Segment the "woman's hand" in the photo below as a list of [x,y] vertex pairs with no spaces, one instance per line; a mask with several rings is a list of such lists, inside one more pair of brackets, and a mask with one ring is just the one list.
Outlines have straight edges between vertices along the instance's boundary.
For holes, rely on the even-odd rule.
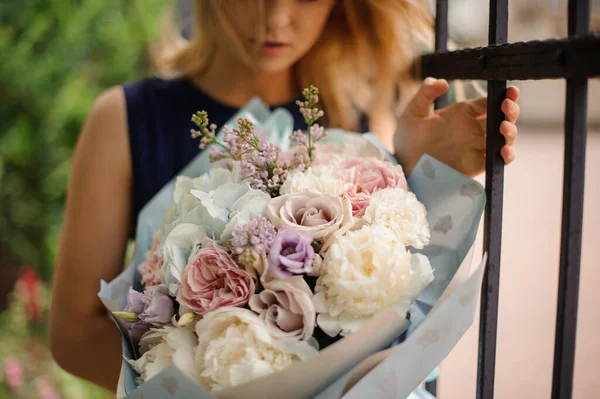
[[[446,92],[449,88],[447,81],[426,78],[420,89],[407,106],[399,124],[399,128],[394,138],[395,156],[409,175],[421,156],[426,153],[462,173],[472,177],[482,173],[485,169],[486,130],[487,114],[487,97],[453,104],[445,108],[434,111],[432,107],[434,100]],[[505,138],[506,145],[501,149],[501,154],[506,164],[511,163],[515,158],[513,146],[517,136],[516,122],[521,112],[516,102],[519,97],[519,91],[515,86],[507,87],[506,97],[501,106],[506,118],[500,127],[500,132]]]

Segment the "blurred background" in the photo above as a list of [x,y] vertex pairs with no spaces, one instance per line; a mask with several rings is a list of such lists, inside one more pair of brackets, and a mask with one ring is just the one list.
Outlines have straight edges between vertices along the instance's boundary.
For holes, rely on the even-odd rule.
[[[51,0],[3,1],[0,9],[0,398],[109,398],[105,392],[61,371],[51,360],[47,340],[49,292],[73,148],[83,122],[97,94],[109,87],[150,75],[147,47],[156,38],[164,0],[131,0],[114,2]],[[506,170],[503,248],[496,384],[496,398],[550,398],[560,234],[565,82],[558,81],[512,82],[522,89],[517,161]],[[583,247],[574,398],[600,398],[597,360],[600,356],[600,342],[597,338],[600,319],[594,288],[600,281],[600,170],[600,80],[590,80],[588,118],[589,126]],[[543,39],[566,36],[566,0],[512,0],[508,41]],[[475,398],[478,321],[442,365],[439,398]],[[450,2],[450,33],[457,46],[486,45],[488,16],[487,0],[454,0]],[[592,30],[600,30],[600,1],[593,0]],[[482,247],[481,234],[476,247]]]

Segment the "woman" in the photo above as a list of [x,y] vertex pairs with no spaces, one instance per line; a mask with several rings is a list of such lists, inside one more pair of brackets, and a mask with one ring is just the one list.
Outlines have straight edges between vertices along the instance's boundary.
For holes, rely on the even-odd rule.
[[[302,126],[294,102],[303,87],[312,84],[319,86],[328,126],[361,131],[372,130],[396,156],[408,175],[423,152],[427,153],[468,175],[476,175],[484,169],[485,98],[456,104],[438,112],[431,111],[432,102],[449,88],[444,80],[426,79],[415,95],[409,71],[423,38],[431,35],[432,19],[426,0],[347,0],[282,0],[250,1],[196,0],[194,31],[189,42],[179,38],[165,41],[157,52],[158,70],[172,79],[152,79],[110,89],[99,97],[83,129],[75,154],[54,283],[51,323],[51,346],[57,362],[68,371],[110,389],[115,389],[120,367],[121,351],[118,333],[97,297],[100,279],[110,281],[122,270],[127,241],[132,236],[138,212],[150,198],[197,154],[197,145],[189,135],[191,113],[204,108],[216,124],[221,125],[256,95],[271,106],[283,106],[295,113],[298,128]],[[507,164],[514,159],[513,144],[517,133],[515,123],[519,113],[517,88],[510,88],[502,107],[508,119],[500,128],[508,143],[501,151]]]

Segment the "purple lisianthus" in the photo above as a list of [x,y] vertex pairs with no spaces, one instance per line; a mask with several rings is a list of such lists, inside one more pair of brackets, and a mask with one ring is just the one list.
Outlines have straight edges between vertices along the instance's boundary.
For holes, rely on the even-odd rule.
[[158,327],[169,324],[174,313],[174,307],[173,300],[166,294],[167,290],[165,286],[152,286],[147,289],[145,293],[141,293],[130,288],[127,300],[127,305],[124,311],[137,314],[141,322],[147,323],[153,326]]
[[285,278],[294,275],[307,274],[312,271],[312,262],[314,255],[314,250],[311,245],[313,239],[308,235],[300,233],[293,229],[284,227],[279,230],[270,249],[268,256],[269,266],[269,271],[275,278]]

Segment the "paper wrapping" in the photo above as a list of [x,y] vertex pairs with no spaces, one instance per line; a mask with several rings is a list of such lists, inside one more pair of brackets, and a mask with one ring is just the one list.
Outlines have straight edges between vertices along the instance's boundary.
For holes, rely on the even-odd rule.
[[[138,388],[135,383],[136,373],[125,360],[122,364],[117,397],[153,399],[167,396],[177,398],[201,398],[270,397],[336,399],[341,398],[408,398],[428,398],[427,393],[415,389],[446,356],[473,322],[484,269],[485,260],[471,273],[472,248],[485,203],[485,193],[480,184],[425,154],[407,179],[410,188],[425,206],[431,230],[431,243],[421,253],[428,257],[434,270],[434,280],[410,307],[410,322],[389,309],[384,310],[354,334],[339,341],[309,359],[282,371],[211,395],[172,366]],[[151,248],[153,235],[158,228],[163,215],[172,202],[175,183],[173,178],[141,211],[138,218],[135,253],[131,266],[109,283],[102,281],[99,296],[109,311],[123,310],[129,287],[141,289],[138,265],[144,260],[146,251]],[[284,149],[289,148],[289,136],[293,128],[293,119],[287,110],[279,109],[272,112],[258,100],[254,100],[227,123],[234,128],[238,117],[248,118],[263,131],[271,131],[269,141],[281,144]],[[361,153],[380,154],[396,164],[395,159],[384,151],[373,135],[352,134],[335,129],[328,131],[327,142],[336,145],[361,145]],[[208,151],[202,151],[179,175],[194,177],[209,171]],[[122,320],[113,319],[121,331],[124,358],[135,358],[137,354],[126,333],[126,327]],[[406,331],[407,339],[398,345],[397,338]]]

